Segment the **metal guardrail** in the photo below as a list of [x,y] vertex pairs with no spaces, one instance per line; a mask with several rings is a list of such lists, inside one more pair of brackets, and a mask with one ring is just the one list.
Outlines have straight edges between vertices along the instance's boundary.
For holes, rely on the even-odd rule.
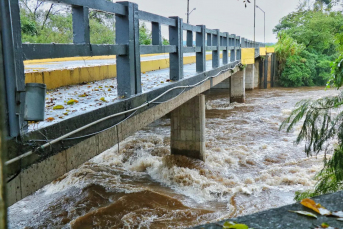
[[[177,81],[183,79],[183,53],[196,53],[196,72],[206,72],[206,51],[212,51],[212,68],[220,67],[220,51],[223,51],[223,65],[239,60],[241,56],[241,47],[255,47],[257,52],[265,44],[254,42],[226,32],[221,32],[217,29],[209,29],[204,25],[195,26],[184,23],[180,17],[165,17],[139,10],[137,4],[129,2],[120,2],[114,3],[103,0],[49,0],[53,2],[71,5],[72,9],[73,35],[73,44],[22,44],[21,40],[20,17],[18,0],[3,0],[1,4],[1,22],[3,39],[2,41],[7,68],[6,75],[6,89],[7,109],[9,136],[14,137],[19,136],[25,122],[23,118],[25,99],[25,80],[23,60],[83,56],[117,55],[117,71],[118,97],[129,97],[142,92],[141,83],[141,77],[140,54],[169,53],[170,63],[170,80]],[[115,14],[116,24],[116,45],[95,45],[90,43],[89,15],[89,9],[93,9],[107,13]],[[152,26],[152,45],[139,45],[139,20],[151,22]],[[169,45],[162,45],[161,25],[169,26]],[[187,32],[186,48],[183,44],[183,31]],[[196,42],[193,46],[194,34]]]

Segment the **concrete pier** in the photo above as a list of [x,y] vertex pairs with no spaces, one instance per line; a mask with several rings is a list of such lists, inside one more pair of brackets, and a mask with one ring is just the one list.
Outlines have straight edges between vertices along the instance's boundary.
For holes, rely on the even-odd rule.
[[231,91],[230,96],[230,101],[231,103],[235,102],[240,103],[244,103],[245,101],[245,81],[246,69],[242,69],[244,70],[238,72],[234,75],[232,75],[230,79],[231,79],[230,90]]
[[205,155],[205,95],[200,94],[194,97],[194,98],[183,104],[171,112],[171,153],[177,155],[182,155],[193,158],[199,159],[205,161],[206,156]]
[[245,90],[253,90],[254,88],[255,82],[254,84],[255,78],[254,74],[255,76],[254,66],[255,68],[254,64],[249,64],[249,66],[248,64],[246,68],[245,71],[246,69],[245,80]]
[[258,59],[255,59],[254,70],[254,88],[259,88],[260,80],[259,81],[260,71],[259,73],[260,67],[259,68],[260,62],[261,61],[260,58],[256,58]]

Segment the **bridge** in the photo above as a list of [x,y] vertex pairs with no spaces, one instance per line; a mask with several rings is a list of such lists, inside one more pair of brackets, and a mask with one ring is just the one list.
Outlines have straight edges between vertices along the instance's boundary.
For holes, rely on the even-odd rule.
[[[171,153],[184,155],[206,161],[205,144],[205,93],[210,90],[219,89],[227,90],[232,102],[244,103],[246,90],[271,87],[275,84],[276,61],[275,55],[261,43],[255,42],[227,32],[209,29],[204,25],[192,25],[184,23],[180,17],[165,17],[139,10],[137,4],[129,2],[112,3],[104,0],[57,0],[53,2],[71,5],[73,24],[73,44],[22,44],[21,38],[19,6],[17,0],[1,2],[1,69],[0,74],[5,93],[1,98],[6,98],[6,108],[7,150],[5,166],[7,173],[7,204],[10,205],[33,193],[47,184],[133,134],[150,123],[168,114],[171,118]],[[36,130],[28,130],[28,121],[41,121],[45,106],[45,87],[51,88],[109,78],[116,77],[118,99],[94,110],[82,113]],[[84,77],[82,69],[65,74],[58,70],[47,73],[33,73],[42,77],[34,77],[24,73],[24,61],[44,59],[93,56],[97,57],[115,55],[116,61],[115,68],[108,68],[107,74],[91,67],[95,75],[101,75],[101,78]],[[90,8],[115,15],[116,23],[116,45],[95,45],[90,43],[89,20],[88,16]],[[169,82],[146,91],[142,90],[142,72],[146,71],[142,66],[142,55],[168,53],[169,57],[168,71],[169,75]],[[152,24],[152,45],[139,45],[139,23],[140,19]],[[161,26],[169,26],[169,45],[162,45]],[[184,65],[184,56],[192,52],[196,59],[194,65]],[[185,68],[195,73],[184,77]],[[206,60],[207,52],[211,53],[211,63]],[[158,74],[161,69],[146,75]],[[184,46],[184,32],[186,36],[186,46]],[[25,83],[40,83],[34,85]]]

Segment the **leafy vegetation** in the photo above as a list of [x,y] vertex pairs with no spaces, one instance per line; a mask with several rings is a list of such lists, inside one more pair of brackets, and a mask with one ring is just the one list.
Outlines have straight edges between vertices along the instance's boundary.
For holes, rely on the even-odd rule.
[[[328,79],[328,87],[342,88],[343,82],[343,55],[338,55],[343,51],[342,14],[329,11],[333,4],[332,1],[325,1],[327,7],[325,10],[304,12],[312,16],[302,21],[302,25],[307,25],[310,21],[314,20],[311,32],[302,32],[297,28],[293,28],[292,20],[288,20],[288,26],[285,20],[282,27],[281,24],[276,28],[289,28],[290,32],[284,29],[281,29],[279,34],[280,38],[276,50],[279,55],[279,59],[282,70],[283,81],[294,83],[295,86],[305,82],[321,83]],[[305,198],[338,191],[343,189],[343,91],[340,95],[331,97],[326,97],[316,100],[304,100],[299,102],[289,116],[282,124],[280,129],[285,128],[289,133],[297,123],[302,122],[302,128],[296,140],[297,144],[305,141],[305,152],[309,155],[316,155],[321,152],[325,152],[324,167],[316,176],[317,183],[314,189],[296,193],[295,199],[300,200]],[[292,69],[302,66],[304,73],[296,72]],[[292,66],[288,64],[297,58],[300,62]],[[286,18],[300,17],[295,13],[288,16]],[[310,71],[313,71],[315,77],[308,75]],[[323,1],[316,1],[321,3],[323,7]],[[330,60],[334,58],[337,58],[332,62]],[[320,27],[322,23],[325,27]],[[314,66],[311,70],[309,66]],[[330,38],[328,41],[326,35]],[[318,26],[317,30],[314,25]],[[297,57],[306,59],[302,60]],[[327,157],[328,154],[333,156]]]
[[[296,105],[296,109],[292,111],[291,115],[283,122],[280,128],[285,128],[289,132],[298,122],[302,121],[303,123],[301,130],[296,140],[297,144],[304,141],[306,142],[305,147],[305,151],[309,156],[316,155],[321,152],[325,152],[324,168],[315,176],[318,181],[314,190],[310,190],[303,192],[297,192],[295,199],[300,200],[307,197],[311,197],[319,195],[343,190],[343,113],[342,109],[343,101],[343,92],[339,96],[327,97],[316,100],[303,100]],[[342,70],[336,70],[340,69],[341,57],[333,65],[332,71],[333,75],[331,79],[332,84],[338,88],[342,86],[343,78]],[[332,153],[332,158],[327,158],[326,155]]]
[[331,11],[331,7],[325,7],[324,3],[316,2],[313,8],[307,9],[303,6],[299,7],[298,11],[292,13],[281,19],[280,23],[275,27],[274,32],[278,34],[279,39],[275,47],[280,67],[279,72],[280,80],[280,84],[287,87],[298,86],[304,86],[325,85],[330,77],[331,66],[330,65],[339,55],[339,41],[336,35],[343,32],[343,18],[340,12]]
[[[57,5],[52,3],[48,3],[44,1],[32,0],[20,0],[21,25],[22,35],[22,41],[32,43],[72,43],[73,39],[72,19],[70,7]],[[115,20],[113,15],[91,10],[89,14],[90,36],[90,42],[93,44],[115,44]],[[139,27],[140,40],[140,44],[145,45],[151,45],[151,33],[143,22]],[[163,38],[163,44],[168,46],[169,42],[168,39]]]

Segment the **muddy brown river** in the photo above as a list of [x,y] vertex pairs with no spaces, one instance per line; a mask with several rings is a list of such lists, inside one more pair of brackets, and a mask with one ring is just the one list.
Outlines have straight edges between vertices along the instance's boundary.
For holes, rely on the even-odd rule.
[[313,177],[323,166],[323,155],[308,158],[304,152],[304,145],[297,146],[293,144],[301,125],[298,125],[291,134],[278,130],[280,124],[290,113],[296,102],[302,99],[316,98],[338,94],[337,90],[327,90],[317,87],[310,88],[254,90],[246,93],[246,104],[229,103],[228,93],[224,91],[216,91],[206,96],[206,146],[207,162],[203,162],[181,156],[170,155],[170,119],[163,118],[153,123],[122,142],[119,151],[117,145],[41,189],[34,194],[18,202],[9,208],[9,228],[185,228],[204,223],[252,213],[293,203],[294,191],[310,189],[315,183]]

